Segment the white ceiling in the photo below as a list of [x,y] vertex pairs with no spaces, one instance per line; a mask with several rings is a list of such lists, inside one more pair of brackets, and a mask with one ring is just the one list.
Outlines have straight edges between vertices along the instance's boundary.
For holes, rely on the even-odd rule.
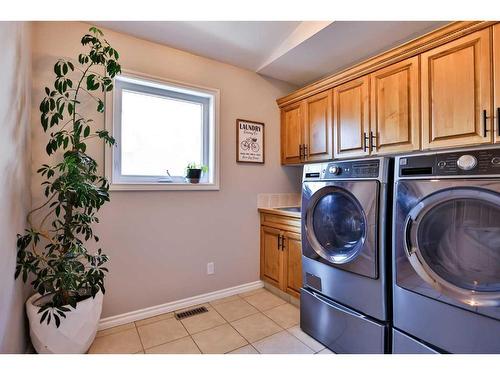
[[385,22],[381,21],[336,21],[267,65],[259,70],[259,73],[301,86],[333,73],[338,72],[356,63],[389,49],[446,24],[448,22],[423,21],[410,22],[400,21]]
[[341,70],[346,67],[420,35],[424,34],[447,23],[437,21],[276,21],[102,21],[93,23],[99,26],[145,39],[244,68],[300,86]]

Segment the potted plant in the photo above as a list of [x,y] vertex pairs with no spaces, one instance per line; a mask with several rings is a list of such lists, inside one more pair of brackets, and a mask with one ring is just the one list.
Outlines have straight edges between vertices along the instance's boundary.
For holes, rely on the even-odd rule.
[[208,167],[205,165],[198,165],[195,163],[189,163],[186,168],[186,180],[191,183],[199,183],[201,176],[202,172],[205,173],[208,171]]
[[30,281],[37,293],[28,299],[26,304],[32,342],[38,353],[83,353],[87,351],[95,336],[102,308],[105,273],[109,271],[104,265],[109,260],[100,248],[94,253],[87,248],[87,243],[92,240],[97,242],[99,238],[93,233],[92,224],[98,222],[96,214],[103,204],[109,200],[109,185],[106,179],[98,173],[96,161],[86,153],[88,140],[95,138],[110,146],[116,142],[106,130],[92,130],[92,119],[83,116],[80,108],[84,100],[95,100],[97,113],[104,113],[104,101],[91,92],[99,91],[105,93],[113,90],[113,78],[122,71],[118,63],[119,53],[103,38],[103,32],[92,26],[80,41],[88,50],[78,56],[78,62],[61,59],[54,64],[54,88],[45,87],[45,96],[40,105],[42,128],[50,137],[45,150],[53,160],[52,166],[44,163],[38,171],[44,178],[42,185],[46,201],[27,215],[28,227],[23,235],[18,235],[16,277],[22,276],[24,282]]

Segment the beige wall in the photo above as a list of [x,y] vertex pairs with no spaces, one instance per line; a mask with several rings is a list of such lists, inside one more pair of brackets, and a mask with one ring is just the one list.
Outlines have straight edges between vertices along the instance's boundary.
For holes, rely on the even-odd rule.
[[31,72],[30,28],[27,23],[17,22],[0,22],[0,39],[2,46],[0,57],[0,209],[0,353],[24,353],[26,346],[24,302],[26,295],[22,282],[14,279],[16,259],[16,233],[22,233],[25,227],[25,217],[30,205],[29,179],[30,161],[29,143]]
[[[259,217],[256,209],[258,193],[284,192],[298,192],[300,188],[300,168],[282,168],[279,163],[279,114],[275,99],[291,91],[293,87],[278,81],[269,80],[249,71],[146,41],[105,30],[105,36],[120,53],[123,68],[135,71],[221,90],[220,118],[221,140],[221,191],[190,192],[158,191],[112,192],[111,201],[101,212],[101,223],[96,229],[101,238],[101,245],[111,258],[103,315],[106,317],[245,283],[259,280]],[[33,108],[41,101],[43,88],[52,78],[52,66],[58,57],[75,57],[81,51],[80,38],[90,26],[82,23],[43,22],[34,24],[33,49],[34,77]],[[235,161],[235,118],[243,118],[264,122],[266,126],[266,165],[238,165]],[[33,171],[47,159],[44,153],[45,139],[41,133],[37,113],[33,117]],[[40,181],[36,176],[33,180],[33,200],[38,203],[41,197]],[[94,154],[99,163],[103,163],[103,147],[93,147]],[[215,262],[215,275],[206,276],[206,262]],[[103,127],[103,117],[94,116],[98,127]]]

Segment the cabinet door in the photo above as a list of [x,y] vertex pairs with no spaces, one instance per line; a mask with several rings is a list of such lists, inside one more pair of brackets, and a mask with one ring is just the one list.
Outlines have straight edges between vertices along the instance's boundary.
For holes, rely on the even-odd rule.
[[[422,148],[451,147],[476,144],[490,143],[492,139],[490,111],[491,105],[491,77],[490,28],[471,34],[421,54],[422,120]],[[486,119],[483,111],[486,111]]]
[[278,229],[264,226],[261,226],[261,242],[260,267],[261,279],[262,279],[279,288],[282,288],[283,272],[283,252],[278,245],[283,232]]
[[400,62],[379,70],[371,74],[370,78],[371,98],[371,114],[370,131],[372,152],[377,154],[402,152],[418,150],[420,146],[419,95],[419,76],[418,65],[419,61],[418,56]]
[[322,161],[332,159],[333,155],[332,148],[333,148],[332,135],[332,89],[305,99],[305,122],[304,124],[306,161]]
[[494,79],[493,77],[494,87],[494,114],[493,112],[494,120],[493,130],[494,132],[494,139],[495,143],[500,143],[500,24],[495,24],[493,27],[493,64],[494,64],[493,68]]
[[298,298],[300,295],[300,289],[302,286],[302,273],[301,260],[302,256],[301,245],[301,238],[299,234],[290,232],[285,232],[284,251],[284,290],[288,293]]
[[360,156],[369,154],[368,143],[369,121],[369,76],[365,76],[338,86],[333,89],[334,103],[334,157]]
[[302,161],[299,147],[301,147],[303,140],[303,115],[302,102],[299,102],[282,109],[281,114],[281,158],[282,164],[294,164],[299,163]]

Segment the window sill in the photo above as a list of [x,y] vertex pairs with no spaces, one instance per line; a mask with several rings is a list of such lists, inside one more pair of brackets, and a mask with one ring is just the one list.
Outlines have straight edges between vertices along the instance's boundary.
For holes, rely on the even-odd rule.
[[114,183],[110,185],[110,191],[211,191],[215,191],[219,190],[219,185],[214,183],[200,183],[196,184],[192,183],[154,183],[148,184],[126,183]]

